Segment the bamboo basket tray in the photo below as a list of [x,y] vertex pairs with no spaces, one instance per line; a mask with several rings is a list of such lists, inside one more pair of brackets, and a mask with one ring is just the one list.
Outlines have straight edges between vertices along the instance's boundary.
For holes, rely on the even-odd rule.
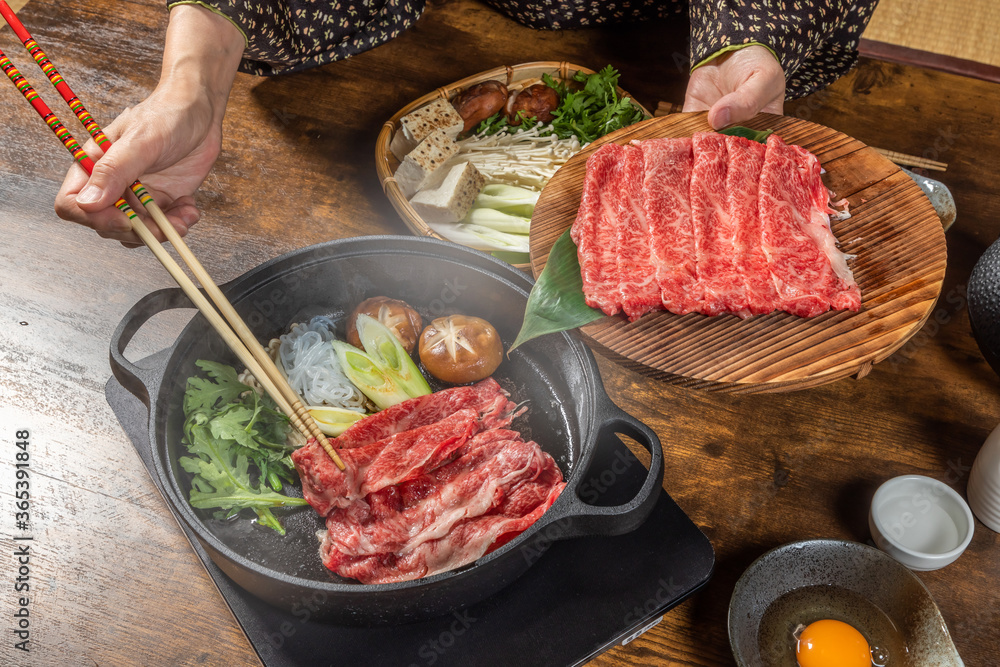
[[[406,225],[414,234],[446,240],[431,229],[412,207],[394,179],[394,173],[401,164],[389,148],[395,134],[400,128],[400,119],[407,114],[439,98],[450,100],[467,87],[492,79],[506,83],[509,75],[511,82],[508,87],[513,92],[542,81],[542,75],[547,74],[558,80],[572,85],[573,76],[578,72],[593,74],[594,70],[567,62],[553,61],[540,61],[496,68],[479,73],[438,89],[415,100],[401,109],[383,125],[376,142],[376,169],[384,192]],[[651,113],[620,87],[618,91],[621,97],[630,97],[647,118],[653,117]],[[525,271],[530,270],[530,264],[514,265]]]
[[[946,268],[946,243],[941,223],[926,195],[899,167],[858,141],[832,129],[795,118],[761,114],[744,125],[757,129],[772,129],[787,142],[803,146],[815,154],[826,170],[823,181],[837,196],[849,199],[852,217],[831,224],[844,252],[857,256],[851,264],[863,298],[860,312],[837,311],[806,319],[778,312],[742,320],[733,315],[710,317],[698,314],[680,316],[662,311],[649,314],[630,324],[623,315],[603,318],[581,328],[585,336],[621,364],[660,379],[684,386],[738,393],[790,391],[819,385],[852,375],[860,377],[906,343],[928,319],[940,293]],[[541,273],[553,243],[572,224],[579,206],[587,157],[607,140],[624,144],[634,139],[690,136],[697,131],[709,131],[706,112],[676,114],[641,122],[600,139],[569,160],[549,182],[541,194],[532,219],[530,243],[532,270],[536,277]]]

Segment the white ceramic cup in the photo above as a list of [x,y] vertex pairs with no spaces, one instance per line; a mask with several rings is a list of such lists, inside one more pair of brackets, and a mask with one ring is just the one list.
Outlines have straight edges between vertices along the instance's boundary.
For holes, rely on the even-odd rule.
[[976,459],[970,473],[967,491],[970,507],[977,517],[989,528],[1000,533],[1000,425],[989,434]]
[[879,548],[912,570],[925,571],[938,569],[955,561],[964,551],[971,541],[974,530],[974,519],[969,507],[956,491],[941,481],[921,475],[906,475],[886,480],[876,492],[869,511],[869,524],[874,541]]

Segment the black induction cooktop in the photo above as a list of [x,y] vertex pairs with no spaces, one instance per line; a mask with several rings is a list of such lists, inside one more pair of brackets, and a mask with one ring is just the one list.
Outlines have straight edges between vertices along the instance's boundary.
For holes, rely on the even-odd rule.
[[[275,608],[244,591],[215,566],[193,533],[183,530],[262,661],[270,667],[325,665],[438,666],[580,665],[617,644],[625,644],[660,621],[665,613],[708,582],[714,566],[714,552],[709,541],[664,491],[647,521],[632,533],[616,537],[579,538],[554,543],[523,576],[491,598],[444,616],[412,624],[371,627],[347,627],[313,620],[308,600],[290,611]],[[615,469],[616,473],[605,485],[597,474],[592,485],[603,490],[599,503],[612,505],[627,501],[641,485],[646,471],[616,435],[600,446],[591,470]],[[148,410],[112,377],[106,385],[106,398],[155,481],[147,426]],[[167,357],[162,353],[138,362],[144,368],[163,366]]]

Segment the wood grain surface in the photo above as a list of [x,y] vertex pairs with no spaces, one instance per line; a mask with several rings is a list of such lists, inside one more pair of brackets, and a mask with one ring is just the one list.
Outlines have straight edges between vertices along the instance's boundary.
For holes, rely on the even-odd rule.
[[[810,319],[779,312],[742,320],[731,314],[711,318],[697,313],[681,316],[659,310],[630,323],[623,314],[602,319],[582,328],[587,337],[625,364],[658,379],[691,387],[735,392],[792,391],[867,372],[912,337],[929,316],[937,300],[945,274],[946,246],[941,223],[921,188],[893,164],[862,143],[832,129],[800,119],[761,114],[744,124],[754,129],[772,129],[787,142],[813,151],[826,171],[822,178],[838,199],[849,199],[851,218],[830,223],[843,251],[855,257],[850,263],[863,298],[860,312],[834,311]],[[572,225],[580,204],[587,158],[605,142],[625,144],[635,140],[687,137],[710,129],[705,112],[663,116],[620,130],[590,145],[565,164],[543,190],[532,217],[531,238],[532,271],[536,277],[542,272],[552,245]]]
[[[597,351],[605,388],[618,404],[650,425],[665,445],[666,490],[711,539],[717,555],[716,573],[705,589],[671,612],[650,632],[595,659],[595,666],[732,665],[726,629],[727,605],[737,578],[762,552],[789,541],[822,537],[868,541],[867,504],[882,480],[913,472],[946,480],[964,496],[969,467],[986,436],[1000,420],[1000,385],[971,337],[963,290],[976,259],[1000,233],[1000,187],[995,176],[1000,130],[995,121],[998,87],[987,82],[864,59],[858,68],[825,91],[786,105],[786,113],[833,128],[864,143],[949,163],[942,178],[955,194],[959,218],[947,235],[949,260],[941,296],[923,329],[861,381],[845,380],[793,393],[736,395],[689,390],[647,378]],[[0,665],[259,665],[259,661],[185,540],[104,399],[110,335],[131,304],[172,282],[147,250],[128,250],[55,217],[51,206],[70,159],[13,88],[0,88],[0,503]],[[416,26],[388,44],[343,62],[285,77],[262,79],[239,75],[230,101],[222,156],[197,195],[204,216],[187,240],[215,279],[224,282],[279,254],[327,239],[373,233],[409,233],[382,192],[370,158],[384,119],[428,91],[504,63],[554,60],[621,69],[621,83],[649,109],[662,100],[681,101],[686,81],[687,25],[679,20],[561,32],[529,31],[474,0],[433,0]],[[155,84],[166,17],[160,0],[95,0],[85,3],[33,0],[18,14],[102,126],[149,94]],[[967,665],[993,665],[1000,650],[1000,536],[979,524],[967,553],[946,569],[918,574],[935,598]],[[12,648],[15,430],[30,429],[32,475],[31,654]],[[170,345],[190,314],[180,310],[154,319],[141,330],[127,352],[135,360]],[[9,30],[0,30],[0,45],[56,109],[56,101]],[[337,664],[335,646],[317,664]]]

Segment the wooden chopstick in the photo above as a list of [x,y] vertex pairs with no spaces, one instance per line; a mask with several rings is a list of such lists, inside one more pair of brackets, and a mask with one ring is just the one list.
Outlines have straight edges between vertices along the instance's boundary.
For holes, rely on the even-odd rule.
[[676,104],[666,101],[659,101],[656,109],[654,112],[654,117],[659,117],[682,112],[683,108],[681,104]]
[[[337,453],[266,352],[170,223],[141,183],[137,181],[130,187],[219,308],[229,321],[228,325],[190,279],[156,239],[123,197],[114,204],[128,216],[132,229],[148,247],[241,361],[257,379],[298,430],[308,437],[314,437],[342,471],[344,465]],[[26,47],[74,112],[98,143],[105,147],[111,143],[35,42],[12,13],[4,0],[0,0],[0,12],[23,41]],[[94,164],[62,123],[41,99],[1,50],[0,67],[87,172],[92,173]]]
[[874,150],[894,163],[901,166],[906,166],[922,168],[929,170],[940,171],[946,171],[948,166],[946,163],[936,161],[925,158],[880,148],[873,147]]
[[[946,171],[948,164],[921,157],[880,148],[872,147],[876,152],[885,157],[897,165],[915,167],[938,171]],[[682,112],[683,108],[682,105],[671,103],[667,101],[660,101],[654,113],[654,117],[658,117]]]

